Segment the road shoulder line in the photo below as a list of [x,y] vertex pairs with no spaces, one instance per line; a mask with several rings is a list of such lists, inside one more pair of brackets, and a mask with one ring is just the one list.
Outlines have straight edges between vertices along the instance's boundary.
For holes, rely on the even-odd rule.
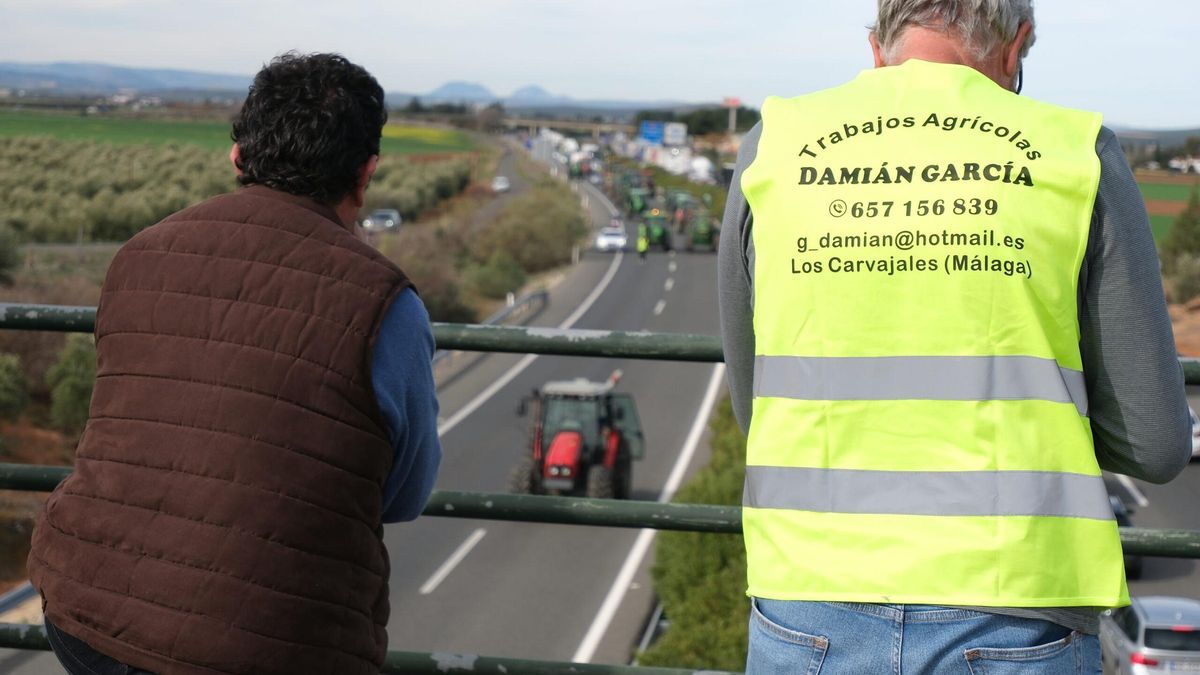
[[[657,532],[652,529],[642,529],[607,594],[596,616],[572,658],[573,662],[588,663],[592,658],[620,605]],[[705,395],[677,460],[661,492],[658,502],[665,503],[670,501],[681,484],[685,473],[693,458],[717,398],[724,375],[725,365],[720,363],[714,366]]]

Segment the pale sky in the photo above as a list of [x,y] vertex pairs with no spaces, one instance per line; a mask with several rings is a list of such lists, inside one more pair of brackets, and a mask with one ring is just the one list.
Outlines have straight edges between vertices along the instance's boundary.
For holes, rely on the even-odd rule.
[[[756,108],[767,94],[796,95],[839,84],[871,65],[865,26],[874,19],[874,0],[231,0],[0,0],[0,62],[93,61],[125,66],[179,68],[251,76],[269,57],[287,50],[340,52],[369,69],[388,91],[425,93],[452,79],[480,83],[502,96],[530,83],[578,99],[666,99],[705,103],[733,95]],[[1109,124],[1158,128],[1200,127],[1200,0],[1039,0],[1035,2],[1038,39],[1026,63],[1025,94],[1059,104],[1101,111]]]

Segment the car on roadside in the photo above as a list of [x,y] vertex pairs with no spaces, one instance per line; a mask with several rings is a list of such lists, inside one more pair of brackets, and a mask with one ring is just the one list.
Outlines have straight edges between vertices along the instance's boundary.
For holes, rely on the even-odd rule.
[[1200,457],[1200,418],[1193,409],[1189,406],[1189,413],[1191,425],[1191,433],[1192,461]]
[[396,209],[377,209],[362,221],[362,227],[369,232],[377,232],[392,231],[399,227],[402,222],[401,214]]
[[1106,675],[1146,675],[1162,672],[1200,672],[1200,600],[1178,597],[1148,596],[1132,598],[1129,606],[1107,611],[1101,615],[1099,635],[1102,658],[1102,672]]
[[602,252],[613,251],[620,251],[625,249],[628,243],[627,234],[623,225],[618,225],[610,224],[600,230],[595,239],[595,249]]
[[510,191],[511,185],[510,181],[506,176],[500,175],[493,178],[491,184],[491,188],[493,192],[500,193]]

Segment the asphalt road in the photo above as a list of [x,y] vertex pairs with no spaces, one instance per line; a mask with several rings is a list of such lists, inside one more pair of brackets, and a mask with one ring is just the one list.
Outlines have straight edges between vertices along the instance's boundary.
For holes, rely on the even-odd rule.
[[[393,648],[561,660],[592,656],[596,662],[626,663],[652,599],[637,562],[627,565],[634,574],[613,593],[612,589],[640,535],[634,530],[430,518],[388,530],[386,540],[393,560],[391,642]],[[527,441],[527,420],[514,416],[519,399],[547,381],[583,377],[602,381],[618,368],[624,373],[617,389],[634,393],[646,436],[646,459],[634,465],[633,498],[658,500],[675,466],[717,368],[713,365],[560,357],[495,356],[489,357],[440,393],[444,428],[464,406],[515,367],[525,367],[474,412],[443,433],[444,458],[438,488],[502,493]],[[633,255],[588,253],[570,275],[554,289],[549,307],[532,323],[557,327],[572,319],[574,328],[716,333],[714,257],[710,254],[651,254],[643,264]],[[609,222],[607,205],[590,186],[581,186],[596,228]],[[592,627],[611,593],[613,612],[607,630]]]
[[[1155,485],[1125,478],[1119,481],[1115,476],[1105,476],[1112,494],[1119,495],[1131,511],[1132,524],[1138,527],[1200,530],[1200,460],[1194,460],[1184,471],[1182,475],[1166,485]],[[1141,579],[1130,582],[1130,593],[1135,596],[1168,595],[1200,599],[1200,561],[1192,559],[1158,558],[1146,557],[1144,561]],[[1200,387],[1188,387],[1188,398],[1193,408],[1200,411]]]

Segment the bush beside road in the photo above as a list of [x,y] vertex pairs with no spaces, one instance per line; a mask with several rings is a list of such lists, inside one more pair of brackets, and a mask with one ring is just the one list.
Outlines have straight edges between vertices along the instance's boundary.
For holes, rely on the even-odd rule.
[[[749,604],[744,592],[746,587],[746,560],[741,536],[665,531],[660,533],[652,576],[670,627],[655,644],[638,657],[639,665],[740,671],[744,668],[748,639]],[[710,462],[675,497],[674,502],[725,505],[741,505],[745,465],[745,440],[734,419],[730,403],[727,397],[718,406],[710,422],[712,453]]]

